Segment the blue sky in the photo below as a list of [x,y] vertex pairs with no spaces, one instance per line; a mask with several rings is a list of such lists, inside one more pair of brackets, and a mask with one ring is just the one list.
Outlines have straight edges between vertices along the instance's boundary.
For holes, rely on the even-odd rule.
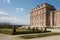
[[0,0],[0,22],[8,22],[12,24],[27,24],[25,25],[30,24],[30,13],[31,9],[36,7],[38,5],[42,4],[46,2],[55,6],[55,7],[58,11],[60,8],[60,0]]

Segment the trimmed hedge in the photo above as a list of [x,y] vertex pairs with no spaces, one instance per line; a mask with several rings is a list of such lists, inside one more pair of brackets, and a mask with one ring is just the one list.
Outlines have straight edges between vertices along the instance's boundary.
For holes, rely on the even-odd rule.
[[56,35],[60,35],[60,33],[53,33],[49,32],[51,33],[42,33],[34,35],[28,35],[20,36],[21,38],[28,39],[35,38],[42,37],[51,36]]

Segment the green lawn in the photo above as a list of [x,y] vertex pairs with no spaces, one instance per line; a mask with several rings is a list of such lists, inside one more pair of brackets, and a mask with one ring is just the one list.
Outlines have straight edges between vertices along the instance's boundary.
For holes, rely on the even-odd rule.
[[50,32],[46,33],[42,33],[34,35],[29,35],[19,36],[22,38],[27,39],[36,38],[41,37],[39,38],[49,36],[57,35],[60,35],[60,33],[53,33]]
[[[25,29],[16,29],[16,35],[19,34],[25,34],[36,33],[36,32],[31,31],[33,30]],[[14,29],[0,29],[0,33],[8,34],[12,34],[13,30]]]
[[[16,29],[16,34],[25,34],[32,33],[32,30],[24,29]],[[0,29],[0,33],[8,34],[12,34],[13,30],[14,29]]]
[[[39,31],[41,30],[35,31],[27,29],[20,29],[16,28],[16,33],[15,31],[16,36],[18,34],[27,34],[38,33],[43,33],[44,32],[45,34],[45,31]],[[0,33],[8,34],[12,34],[13,33],[13,29],[11,28],[9,29],[0,29]]]
[[7,34],[12,34],[12,29],[0,29],[0,33]]

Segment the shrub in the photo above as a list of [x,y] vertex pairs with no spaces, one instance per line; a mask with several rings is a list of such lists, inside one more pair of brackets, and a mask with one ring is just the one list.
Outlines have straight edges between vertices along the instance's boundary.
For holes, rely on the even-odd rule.
[[12,34],[15,35],[16,33],[16,27],[13,27],[13,31]]
[[45,26],[45,31],[47,31],[46,28]]
[[31,30],[25,30],[21,31],[17,31],[16,34],[26,34],[35,33]]
[[35,31],[36,30],[34,26],[32,30]]
[[29,30],[32,30],[30,29],[32,28],[28,27]]

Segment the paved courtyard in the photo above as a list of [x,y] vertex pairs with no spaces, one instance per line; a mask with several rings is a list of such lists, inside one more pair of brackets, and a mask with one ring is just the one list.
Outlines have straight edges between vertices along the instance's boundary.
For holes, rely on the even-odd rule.
[[39,38],[27,39],[23,39],[18,37],[22,35],[12,35],[0,34],[0,40],[60,40],[60,35],[54,36],[45,37]]

